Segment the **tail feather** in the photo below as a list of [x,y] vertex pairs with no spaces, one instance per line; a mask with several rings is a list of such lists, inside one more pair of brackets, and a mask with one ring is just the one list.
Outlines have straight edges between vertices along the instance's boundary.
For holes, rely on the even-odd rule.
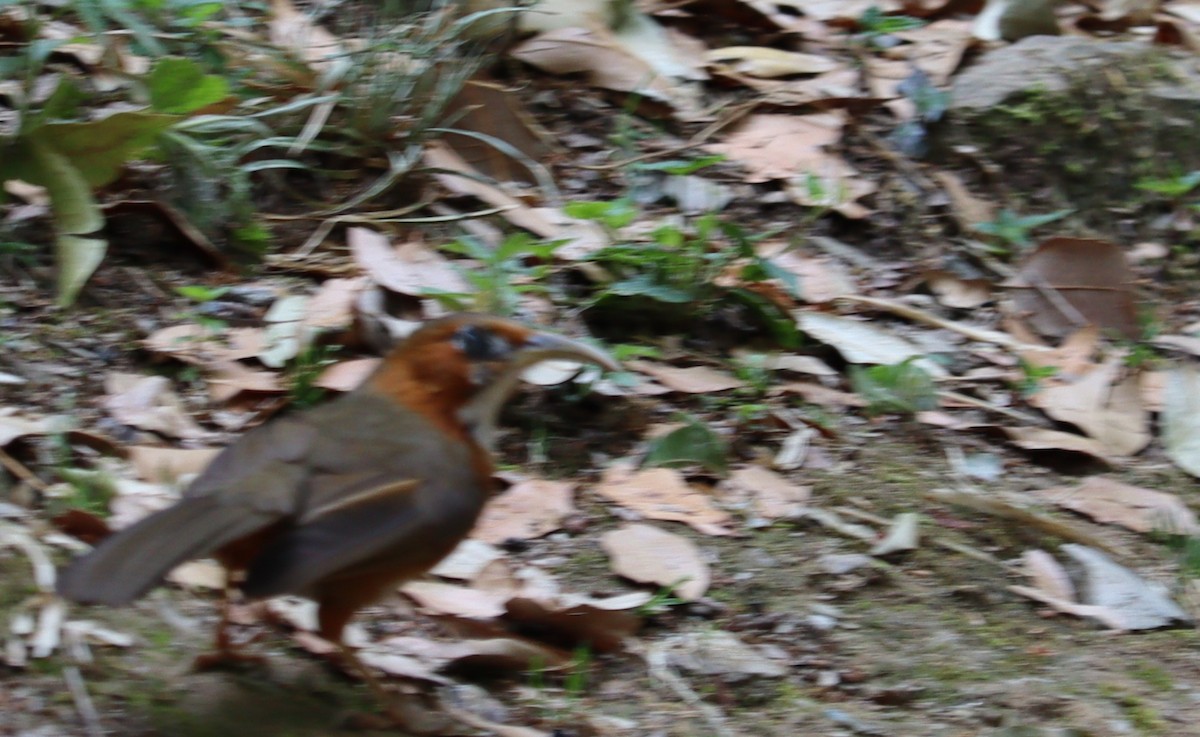
[[60,572],[57,583],[58,594],[77,602],[122,605],[139,597],[161,582],[175,566],[189,559],[210,554],[226,544],[245,536],[272,523],[276,517],[251,511],[237,505],[223,504],[212,496],[184,499],[171,507],[151,515],[105,539],[91,552],[75,560]]

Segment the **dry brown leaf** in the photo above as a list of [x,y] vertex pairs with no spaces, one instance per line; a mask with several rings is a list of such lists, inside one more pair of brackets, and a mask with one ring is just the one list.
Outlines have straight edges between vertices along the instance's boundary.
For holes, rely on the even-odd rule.
[[646,361],[637,360],[625,362],[626,367],[650,376],[669,389],[685,393],[713,393],[743,387],[745,383],[731,375],[707,367],[699,366],[682,368],[653,363]]
[[840,410],[850,407],[862,407],[866,405],[865,399],[856,393],[846,392],[811,382],[789,382],[772,386],[770,390],[772,394],[795,394],[801,396],[806,402],[827,408]]
[[128,448],[130,462],[141,479],[149,482],[169,484],[177,481],[184,476],[197,474],[204,470],[221,449],[188,449],[142,446],[132,446]]
[[[560,75],[585,74],[591,84],[620,92],[634,92],[649,99],[669,104],[680,118],[690,120],[701,118],[697,92],[688,85],[675,83],[670,72],[685,72],[678,66],[667,34],[655,34],[659,52],[657,56],[641,49],[647,41],[639,37],[625,40],[603,28],[581,28],[575,27],[549,31],[519,44],[510,52],[510,56],[547,72]],[[655,69],[667,59],[672,59],[667,69]]]
[[980,223],[990,222],[995,219],[995,207],[989,202],[973,196],[958,175],[948,171],[932,171],[932,176],[944,189],[950,201],[951,213],[962,229],[967,230]]
[[799,296],[802,301],[812,304],[820,304],[829,302],[843,295],[856,293],[858,289],[847,270],[840,262],[825,256],[810,256],[802,255],[785,243],[762,243],[757,249],[758,253],[776,266],[789,272],[797,277],[799,288]]
[[222,332],[216,332],[210,327],[192,323],[186,323],[158,330],[142,342],[147,349],[193,365],[205,366],[226,361],[234,361],[256,357],[265,349],[266,345],[262,330],[257,328],[237,328]]
[[182,564],[173,569],[167,576],[168,580],[187,589],[205,589],[219,591],[224,590],[226,583],[226,569],[215,561],[206,559],[189,561]]
[[626,639],[636,633],[643,620],[633,611],[651,599],[650,593],[639,593],[603,599],[564,595],[552,599],[516,597],[507,602],[505,619],[525,628],[548,633],[576,644],[585,644],[600,652],[609,652],[621,649]]
[[491,499],[471,533],[471,537],[498,545],[509,539],[524,540],[540,537],[559,528],[564,518],[574,512],[573,501],[574,483],[541,479],[530,479],[518,482],[501,494]]
[[464,586],[428,581],[410,581],[401,586],[400,591],[414,600],[423,608],[432,612],[470,618],[488,619],[498,617],[504,613],[507,595]]
[[739,73],[756,77],[771,78],[799,75],[821,74],[841,67],[840,63],[826,56],[788,51],[769,47],[751,46],[731,46],[708,50],[704,56],[706,62],[712,65],[727,67]]
[[369,357],[339,362],[328,367],[322,372],[315,382],[316,386],[333,391],[346,392],[353,390],[363,383],[370,374],[377,368],[382,359]]
[[628,524],[601,535],[600,544],[610,558],[612,570],[619,575],[640,583],[652,583],[662,587],[668,587],[684,601],[695,601],[705,594],[711,581],[711,573],[700,549],[689,539],[646,524]]
[[1057,598],[1073,602],[1077,597],[1074,585],[1066,571],[1050,554],[1042,550],[1030,550],[1023,553],[1022,560],[1025,575],[1031,578],[1034,588]]
[[251,368],[239,362],[223,361],[210,366],[212,373],[207,378],[209,393],[215,402],[227,402],[244,392],[267,393],[281,393],[285,391],[280,375],[274,372]]
[[491,564],[504,558],[504,553],[497,548],[483,541],[474,539],[466,539],[461,542],[452,553],[441,561],[430,571],[431,575],[453,579],[473,581]]
[[1029,398],[1030,403],[1040,408],[1055,419],[1076,425],[1105,448],[1108,453],[1127,456],[1141,451],[1151,440],[1149,412],[1142,406],[1140,384],[1137,373],[1126,373],[1122,356],[1114,356],[1074,381],[1050,381]]
[[0,413],[0,447],[6,446],[14,440],[25,436],[45,434],[52,431],[53,425],[52,417],[39,417],[17,416],[14,408],[4,408]]
[[761,466],[749,466],[732,471],[725,484],[732,489],[748,496],[753,500],[754,510],[759,517],[769,520],[793,517],[806,505],[811,495],[812,490],[811,486],[794,484],[776,472]]
[[472,291],[448,260],[420,241],[411,241],[393,249],[388,237],[368,228],[355,227],[348,229],[346,237],[355,262],[371,276],[374,281],[392,292],[417,297],[422,296],[429,290],[459,293],[467,293]]
[[119,372],[109,374],[105,380],[105,390],[108,395],[104,401],[105,408],[121,423],[142,429],[184,439],[204,438],[210,435],[195,423],[185,409],[182,402],[172,390],[169,379],[159,376],[143,376]]
[[833,160],[823,149],[840,141],[845,123],[845,116],[839,113],[820,113],[807,115],[759,114],[750,116],[721,142],[708,145],[713,152],[723,154],[747,168],[746,182],[757,183],[800,176],[811,172],[819,176],[828,163]]
[[1096,476],[1086,479],[1077,487],[1056,487],[1032,492],[1037,496],[1103,523],[1119,525],[1138,532],[1158,531],[1193,536],[1200,532],[1200,527],[1193,512],[1177,495],[1130,485],[1108,477]]
[[1026,450],[1041,451],[1066,451],[1084,454],[1106,463],[1110,460],[1108,452],[1100,443],[1076,434],[1036,427],[1007,427],[1002,429],[1014,444]]
[[418,661],[435,670],[443,671],[452,669],[490,672],[525,671],[535,667],[556,669],[571,663],[570,654],[527,639],[512,637],[498,637],[449,641],[441,641],[409,636],[383,638],[363,649],[360,654],[370,653],[374,656],[401,656]]
[[360,292],[368,286],[368,280],[362,276],[357,278],[335,278],[327,279],[307,303],[307,313],[304,317],[304,325],[322,330],[344,330],[352,324],[354,307]]
[[1093,359],[1099,345],[1100,331],[1096,326],[1088,326],[1069,335],[1057,348],[1049,349],[1021,351],[1021,358],[1032,366],[1056,369],[1055,377],[1062,379],[1070,379],[1084,375],[1095,366]]
[[956,309],[974,309],[992,300],[992,283],[984,279],[964,279],[950,272],[937,270],[923,272],[921,277],[940,304]]
[[1004,285],[1013,291],[1013,301],[1018,314],[1038,331],[1047,336],[1062,337],[1090,324],[1117,331],[1135,341],[1142,334],[1137,318],[1133,289],[1136,277],[1126,260],[1121,247],[1108,241],[1082,238],[1054,237],[1043,242],[1026,256],[1016,276]]
[[614,464],[605,470],[596,489],[597,493],[648,518],[683,522],[707,535],[732,535],[730,515],[716,507],[708,494],[686,482],[682,474],[673,469],[655,468],[637,471],[623,464]]
[[268,23],[269,37],[272,44],[279,48],[292,53],[294,57],[307,63],[314,73],[324,73],[332,66],[346,63],[346,51],[338,39],[314,21],[310,15],[296,9],[289,0],[271,0],[271,18]]

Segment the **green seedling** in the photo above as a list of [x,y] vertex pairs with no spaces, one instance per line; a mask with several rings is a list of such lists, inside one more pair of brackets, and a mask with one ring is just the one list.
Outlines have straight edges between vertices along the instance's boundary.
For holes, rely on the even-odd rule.
[[176,293],[193,302],[201,304],[217,300],[229,291],[229,287],[209,287],[201,285],[189,285],[185,286],[175,287]]
[[1051,378],[1057,374],[1058,368],[1054,366],[1037,366],[1023,358],[1019,358],[1019,366],[1022,372],[1022,377],[1015,387],[1022,396],[1027,398],[1035,394],[1039,391],[1044,380]]
[[724,440],[708,426],[692,416],[684,416],[684,425],[652,440],[644,462],[644,466],[678,467],[696,465],[723,477],[728,471],[728,449]]
[[990,250],[1001,255],[1007,255],[1016,250],[1027,248],[1032,245],[1030,235],[1033,230],[1061,219],[1071,214],[1074,210],[1066,209],[1040,215],[1020,216],[1011,210],[1005,209],[993,221],[977,223],[972,227],[975,231],[991,237],[996,242]]
[[887,15],[877,6],[871,6],[857,19],[858,37],[863,42],[871,46],[881,48],[888,48],[895,45],[896,41],[891,39],[891,35],[903,31],[916,29],[925,25],[924,21],[910,16],[902,15]]
[[552,269],[551,259],[555,250],[567,241],[538,241],[523,233],[509,235],[497,248],[491,248],[474,237],[465,237],[444,246],[442,250],[468,257],[479,263],[475,268],[459,270],[463,277],[476,291],[474,295],[457,294],[427,290],[427,295],[446,302],[456,309],[470,308],[499,315],[513,315],[522,294],[549,292],[548,288],[543,282]]
[[897,364],[872,366],[868,368],[851,367],[850,377],[853,389],[867,401],[866,411],[869,415],[896,414],[910,416],[922,411],[933,410],[937,405],[937,388],[931,375],[916,363],[916,356]]
[[289,362],[285,369],[285,374],[290,402],[298,409],[314,406],[324,397],[326,390],[316,385],[317,380],[325,369],[336,361],[332,356],[339,350],[338,346],[313,344],[303,349]]

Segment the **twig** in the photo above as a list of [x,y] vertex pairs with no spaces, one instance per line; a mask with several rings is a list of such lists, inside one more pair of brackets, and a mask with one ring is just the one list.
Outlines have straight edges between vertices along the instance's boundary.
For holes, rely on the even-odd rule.
[[88,737],[103,737],[106,733],[100,722],[99,715],[87,691],[86,686],[77,667],[73,666],[66,666],[63,670],[63,676],[81,719]]
[[49,486],[43,482],[24,465],[9,454],[0,447],[0,465],[2,465],[13,474],[39,492],[45,492]]

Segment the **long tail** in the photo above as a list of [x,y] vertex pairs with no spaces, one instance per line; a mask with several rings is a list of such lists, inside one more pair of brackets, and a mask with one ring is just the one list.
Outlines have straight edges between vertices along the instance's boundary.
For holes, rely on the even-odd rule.
[[270,515],[259,514],[238,505],[223,504],[213,497],[199,497],[182,500],[173,506],[153,514],[103,540],[94,550],[70,563],[59,575],[56,588],[61,596],[78,602],[122,605],[136,599],[161,582],[174,567],[188,559],[208,555],[226,544],[271,524],[276,518]]

